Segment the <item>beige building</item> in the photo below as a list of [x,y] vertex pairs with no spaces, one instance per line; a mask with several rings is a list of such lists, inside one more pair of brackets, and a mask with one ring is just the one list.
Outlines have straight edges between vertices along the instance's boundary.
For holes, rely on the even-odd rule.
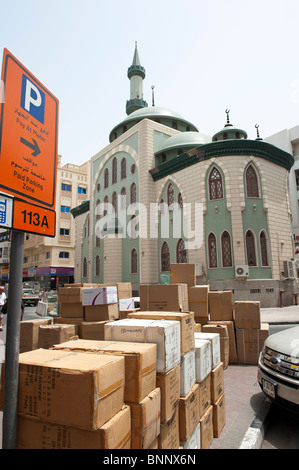
[[25,233],[24,248],[23,281],[32,280],[40,282],[42,287],[49,289],[57,286],[62,283],[72,282],[74,277],[75,228],[74,220],[71,214],[71,209],[85,201],[89,196],[90,162],[85,163],[80,166],[68,163],[61,167],[61,157],[58,155],[57,182],[56,205],[56,233],[54,238],[29,233]]

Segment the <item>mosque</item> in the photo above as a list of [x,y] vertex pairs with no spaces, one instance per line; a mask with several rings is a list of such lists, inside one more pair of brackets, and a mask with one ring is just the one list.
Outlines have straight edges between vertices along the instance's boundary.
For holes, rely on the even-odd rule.
[[108,145],[90,159],[90,198],[72,209],[76,230],[75,282],[131,282],[134,293],[138,296],[139,284],[168,283],[171,263],[196,263],[197,284],[209,284],[211,290],[233,290],[235,300],[261,300],[261,306],[272,307],[280,305],[283,293],[284,305],[293,303],[294,295],[297,291],[297,280],[286,271],[285,265],[294,258],[294,243],[291,226],[291,210],[289,198],[288,176],[295,159],[292,155],[261,139],[257,125],[257,137],[254,141],[247,138],[247,132],[230,123],[230,112],[227,108],[224,127],[210,137],[200,132],[196,126],[174,111],[155,105],[152,92],[152,105],[148,106],[143,96],[143,83],[146,73],[140,61],[136,43],[132,64],[128,69],[127,76],[130,82],[130,98],[126,103],[126,117],[111,130]]

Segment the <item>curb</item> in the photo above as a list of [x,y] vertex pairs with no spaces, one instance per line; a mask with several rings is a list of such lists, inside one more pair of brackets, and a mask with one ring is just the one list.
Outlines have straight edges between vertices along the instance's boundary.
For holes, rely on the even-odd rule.
[[250,426],[246,432],[241,444],[240,443],[239,449],[260,449],[265,433],[268,423],[267,419],[270,408],[272,403],[270,399],[265,398],[263,405],[259,414],[252,421]]

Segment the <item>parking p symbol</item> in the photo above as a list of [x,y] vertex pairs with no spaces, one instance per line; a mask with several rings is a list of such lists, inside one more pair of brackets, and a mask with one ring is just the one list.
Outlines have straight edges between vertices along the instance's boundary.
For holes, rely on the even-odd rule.
[[22,81],[21,98],[21,107],[25,110],[32,116],[44,125],[45,98],[45,93],[38,87],[23,73]]

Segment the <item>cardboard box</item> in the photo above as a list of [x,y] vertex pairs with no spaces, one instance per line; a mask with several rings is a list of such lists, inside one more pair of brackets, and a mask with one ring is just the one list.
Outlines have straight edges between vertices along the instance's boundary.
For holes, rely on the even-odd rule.
[[220,360],[223,362],[223,366],[225,370],[228,366],[229,362],[229,340],[227,326],[223,324],[218,324],[220,323],[214,324],[209,323],[207,324],[202,326],[202,332],[205,333],[214,333],[219,334],[220,342]]
[[72,427],[45,421],[33,417],[18,416],[17,437],[17,449],[130,449],[131,423],[130,409],[129,406],[125,406],[101,427],[93,431],[84,430],[77,427]]
[[213,434],[213,407],[212,404],[200,419],[200,424],[201,444],[201,448],[204,449],[208,449],[210,446],[213,440],[214,435]]
[[117,291],[118,299],[124,299],[131,298],[132,296],[132,287],[131,282],[118,282],[120,283],[115,283],[103,284],[103,286],[113,286],[117,288]]
[[181,356],[180,373],[180,397],[186,397],[194,385],[196,381],[195,360],[195,349],[187,352],[185,355]]
[[118,302],[119,308],[120,311],[124,311],[131,310],[135,308],[135,298],[131,297],[131,298],[124,299],[120,299]]
[[179,421],[180,437],[180,441],[187,441],[193,433],[199,422],[200,417],[199,412],[199,385],[195,384],[191,389],[189,393],[184,397],[180,397],[179,408]]
[[61,343],[67,341],[76,336],[76,330],[75,325],[67,324],[50,324],[48,325],[40,325],[39,330],[38,347],[47,349],[51,348],[54,344]]
[[192,287],[196,285],[196,273],[195,264],[181,263],[175,263],[170,265],[170,283],[173,284],[183,283],[188,285],[188,287]]
[[201,447],[201,439],[200,428],[201,426],[199,422],[192,434],[187,441],[182,441],[180,442],[180,446],[184,449],[200,449]]
[[192,287],[188,287],[188,291],[189,309],[194,312],[194,317],[197,324],[202,322],[197,320],[198,318],[202,319],[207,322],[208,318],[208,314],[209,310],[208,307],[208,303],[209,285],[200,285]]
[[260,329],[251,329],[247,328],[241,329],[236,329],[237,348],[238,360],[238,364],[257,364],[258,362],[259,355],[262,349],[265,340],[269,335],[269,324],[262,323]]
[[37,319],[39,320],[21,321],[20,324],[20,353],[21,353],[37,349],[38,345],[39,327],[42,325],[51,325],[51,319]]
[[224,428],[226,422],[225,405],[225,394],[223,393],[218,399],[214,405],[213,403],[213,427],[214,437],[219,437],[223,428]]
[[210,373],[212,369],[212,348],[210,340],[195,339],[195,360],[196,382],[198,383],[202,382]]
[[215,368],[220,361],[220,353],[221,355],[220,348],[220,337],[218,333],[216,333],[200,332],[197,331],[194,333],[195,339],[208,340],[211,342],[212,356],[212,369]]
[[140,403],[130,403],[131,413],[131,449],[146,449],[157,438],[160,433],[160,404],[161,396],[159,388],[156,388],[148,394]]
[[58,302],[61,303],[81,303],[82,301],[82,287],[72,286],[67,287],[63,286],[65,287],[59,287],[58,292]]
[[116,320],[119,318],[119,314],[118,303],[111,303],[107,304],[101,304],[85,306],[85,320],[88,321],[94,322],[95,321],[101,321]]
[[209,321],[208,325],[209,324],[213,324],[226,325],[228,333],[229,341],[229,364],[237,364],[237,352],[236,341],[235,326],[233,321]]
[[83,321],[85,322],[81,322],[81,331],[80,338],[88,340],[104,340],[104,325],[108,322],[106,321],[99,321],[91,322]]
[[219,398],[224,392],[224,381],[223,364],[221,361],[211,372],[211,404],[215,404]]
[[209,304],[210,320],[221,320],[221,321],[225,320],[232,321],[233,319],[233,295],[232,291],[209,291]]
[[188,289],[187,284],[153,285],[148,284],[146,285],[140,285],[140,311],[162,311],[185,312],[189,312],[188,295]]
[[166,421],[170,420],[173,415],[176,406],[178,405],[180,397],[180,365],[178,365],[172,369],[165,374],[158,373],[156,377],[156,382],[161,391],[161,423],[165,423]]
[[100,305],[104,304],[117,303],[118,301],[117,290],[117,286],[98,286],[100,287],[88,288],[82,288],[82,304],[85,306]]
[[81,302],[74,302],[70,303],[61,303],[59,307],[59,313],[60,317],[67,318],[79,318],[83,321],[85,314],[85,308],[82,304]]
[[201,418],[211,404],[211,372],[202,382],[198,383],[199,387],[199,415]]
[[260,301],[236,301],[234,304],[235,327],[240,329],[247,328],[251,328],[260,329],[261,327],[260,305]]
[[159,319],[178,321],[180,322],[181,340],[181,354],[183,355],[194,348],[194,317],[193,312],[188,313],[182,312],[170,312],[138,311],[140,312],[135,312],[127,316],[127,318],[133,318],[146,319],[161,320]]
[[128,318],[129,314],[134,313],[136,313],[140,311],[140,308],[135,308],[133,309],[123,310],[119,310],[119,319],[123,319]]
[[85,319],[79,318],[74,318],[70,317],[68,318],[64,317],[60,317],[54,316],[53,319],[54,324],[70,324],[75,326],[75,334],[81,337],[82,332],[81,331],[81,327],[82,321]]
[[89,430],[94,430],[100,427],[122,409],[124,394],[124,357],[81,353],[59,350],[36,349],[38,350],[26,352],[19,355],[18,414],[34,416],[44,420],[68,426],[74,426]]
[[54,349],[110,355],[124,357],[125,363],[125,377],[124,400],[127,402],[139,402],[149,394],[156,386],[156,344],[126,342],[114,341],[102,341],[78,339],[55,345]]
[[179,406],[176,406],[175,410],[171,418],[166,422],[161,425],[160,429],[160,433],[158,437],[158,445],[159,449],[178,449],[180,444],[179,439]]
[[165,373],[180,363],[181,356],[180,351],[180,324],[178,321],[156,320],[128,318],[126,319],[110,322],[105,325],[105,340],[123,341],[127,341],[153,343],[157,345],[157,372]]

